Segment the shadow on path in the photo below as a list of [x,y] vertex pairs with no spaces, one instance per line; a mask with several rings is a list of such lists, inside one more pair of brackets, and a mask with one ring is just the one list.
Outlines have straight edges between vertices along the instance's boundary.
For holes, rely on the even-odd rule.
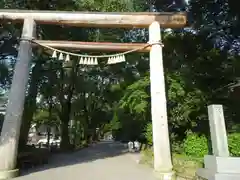
[[107,141],[103,141],[96,144],[94,144],[87,148],[78,151],[67,153],[56,154],[51,157],[48,164],[34,168],[26,170],[22,170],[21,173],[21,177],[34,173],[47,170],[56,168],[61,167],[75,165],[84,163],[94,161],[101,159],[109,158],[114,157],[128,153],[128,149],[127,149],[126,145],[117,142]]

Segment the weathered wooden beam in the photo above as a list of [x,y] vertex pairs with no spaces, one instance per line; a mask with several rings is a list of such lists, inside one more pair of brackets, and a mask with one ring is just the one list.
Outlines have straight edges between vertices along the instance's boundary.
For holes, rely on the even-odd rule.
[[37,23],[42,24],[54,24],[75,26],[90,27],[109,27],[116,28],[114,27],[131,28],[147,28],[152,22],[156,21],[160,23],[162,28],[179,28],[185,26],[187,20],[185,12],[165,12],[157,13],[153,12],[133,13],[111,13],[103,12],[105,13],[97,12],[75,12],[45,11],[23,10],[0,10],[0,19],[4,19],[14,21],[22,21],[26,18],[30,17],[34,19]]
[[60,41],[40,40],[35,40],[36,44],[38,44],[50,46],[54,48],[63,49],[75,50],[94,51],[99,51],[118,52],[122,52],[136,49],[140,49],[136,52],[149,52],[151,48],[150,46],[146,47],[148,45],[145,43],[120,43],[100,42],[89,42],[69,41]]

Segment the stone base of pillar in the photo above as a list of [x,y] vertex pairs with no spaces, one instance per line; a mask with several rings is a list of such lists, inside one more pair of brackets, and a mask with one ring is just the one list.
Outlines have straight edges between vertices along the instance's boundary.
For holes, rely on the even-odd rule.
[[174,171],[168,172],[164,172],[154,171],[154,173],[157,179],[158,178],[160,180],[176,180],[176,175]]
[[199,169],[197,171],[197,175],[203,178],[210,180],[239,180],[240,178],[240,158],[234,157],[220,157],[216,156],[206,155],[204,158],[204,164],[205,168]]
[[202,168],[203,169],[198,169],[197,171],[197,175],[202,178],[206,180],[239,180],[240,178],[240,174],[238,173],[232,174],[234,173],[216,173],[215,171],[215,173],[210,170]]
[[19,169],[15,169],[13,170],[1,171],[0,169],[0,180],[9,179],[17,177],[19,174]]

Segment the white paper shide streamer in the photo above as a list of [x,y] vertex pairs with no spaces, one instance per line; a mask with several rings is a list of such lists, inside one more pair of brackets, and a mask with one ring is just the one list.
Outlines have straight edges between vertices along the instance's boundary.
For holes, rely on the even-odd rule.
[[[79,64],[86,65],[98,65],[98,59],[95,57],[84,57],[80,56],[79,59]],[[58,58],[60,60],[64,60],[65,58],[65,62],[69,62],[71,60],[70,55],[71,54],[66,54],[66,55],[60,52],[59,54],[56,50],[54,52],[53,50],[52,58]]]
[[98,65],[98,61],[97,58],[91,57],[80,57],[79,60],[79,64],[84,65]]
[[118,56],[113,56],[108,58],[108,64],[115,64],[127,61],[125,59],[125,55],[116,55]]
[[[98,65],[98,58],[95,56],[82,55],[78,55],[79,59],[79,64],[82,65]],[[107,56],[108,58],[107,64],[115,64],[127,61],[125,59],[125,55],[123,54],[118,54],[116,55],[109,55]],[[66,54],[68,53],[59,52],[56,50],[54,50],[52,56],[52,58],[57,58],[62,61],[63,59],[65,62],[69,62],[71,60],[70,55],[72,53]]]
[[69,57],[72,56],[79,57],[79,64],[84,65],[98,65],[98,59],[101,58],[108,58],[107,64],[112,65],[110,64],[115,64],[124,62],[126,61],[125,56],[127,54],[132,53],[145,48],[149,46],[151,46],[155,44],[159,44],[159,45],[163,46],[163,44],[161,41],[151,42],[149,41],[145,46],[131,50],[121,53],[113,55],[100,55],[94,56],[82,54],[79,54],[65,51],[56,49],[50,46],[45,45],[35,41],[33,42],[45,48],[49,49],[53,51],[52,58],[57,58],[60,60],[64,60],[64,58],[66,62],[70,61],[71,58]]

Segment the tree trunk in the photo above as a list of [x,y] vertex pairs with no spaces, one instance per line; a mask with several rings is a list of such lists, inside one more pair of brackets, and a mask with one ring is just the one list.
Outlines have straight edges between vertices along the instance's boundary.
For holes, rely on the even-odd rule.
[[68,121],[62,121],[61,124],[61,139],[60,148],[64,151],[66,151],[70,149],[70,145],[69,132]]
[[[70,75],[70,83],[67,90],[68,94],[67,99],[61,100],[60,103],[61,101],[62,110],[60,118],[61,122],[61,139],[60,148],[63,150],[69,150],[71,147],[69,136],[69,129],[68,125],[70,120],[71,109],[72,107],[72,103],[71,103],[75,87],[74,85],[77,68],[78,67],[73,67],[71,72]],[[62,86],[62,92],[64,89],[63,84]],[[61,97],[59,98],[63,98],[65,97]]]
[[[49,117],[48,117],[50,122],[52,121],[52,110],[53,106],[52,97],[50,94],[50,97],[48,99],[48,104],[49,108],[48,106]],[[51,123],[49,123],[47,126],[47,147],[50,148],[50,139],[51,127]]]
[[87,143],[91,143],[91,136],[90,129],[91,119],[89,118],[89,114],[87,106],[86,95],[85,91],[84,94],[83,101],[83,105],[85,120],[86,123],[84,127],[85,128],[84,131],[84,135],[87,142]]
[[50,147],[50,133],[51,129],[49,125],[47,127],[47,144],[48,150]]
[[66,103],[62,105],[62,113],[60,118],[61,122],[61,139],[60,148],[65,151],[65,150],[69,150],[70,148],[70,144],[69,131],[69,127],[68,127],[69,125],[71,109],[71,101],[72,95],[71,94],[73,93],[69,92],[71,93],[70,95],[71,97],[68,98],[68,102],[64,102]]
[[36,65],[33,67],[31,80],[29,90],[29,92],[27,96],[22,118],[22,122],[21,126],[19,142],[19,148],[20,150],[26,146],[28,139],[28,135],[31,124],[33,117],[33,115],[36,109],[36,99],[38,91],[39,76],[42,65],[42,63],[41,61],[37,61]]

